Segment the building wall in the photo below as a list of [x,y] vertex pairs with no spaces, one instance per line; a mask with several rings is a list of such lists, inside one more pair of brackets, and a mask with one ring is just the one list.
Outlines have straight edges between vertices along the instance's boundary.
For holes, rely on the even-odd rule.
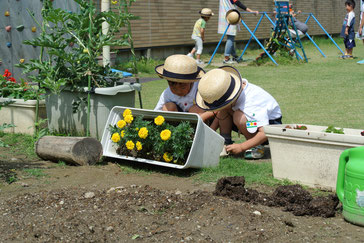
[[[205,40],[206,44],[211,43],[217,43],[221,37],[217,32],[219,0],[181,0],[177,1],[165,0],[137,0],[130,11],[142,19],[133,21],[132,25],[135,44],[136,48],[161,47],[187,45],[191,46],[194,42],[190,39],[194,23],[199,17],[199,10],[205,7],[212,9],[215,14],[207,24]],[[344,4],[346,0],[293,0],[294,9],[309,13],[312,12],[330,34],[336,34],[340,32],[343,20],[346,12]],[[273,0],[244,0],[243,3],[251,9],[261,11],[272,11],[274,7]],[[267,19],[264,19],[257,32],[258,38],[267,38],[270,33],[271,25]],[[309,27],[309,33],[312,35],[322,35],[324,33],[312,18],[308,23]],[[244,19],[250,28],[253,30],[260,16],[248,15],[244,15]],[[236,40],[247,40],[251,36],[241,25],[242,29],[237,36]],[[298,19],[304,22],[308,15],[300,15]],[[355,8],[358,17],[360,5]],[[356,23],[357,30],[359,20]]]

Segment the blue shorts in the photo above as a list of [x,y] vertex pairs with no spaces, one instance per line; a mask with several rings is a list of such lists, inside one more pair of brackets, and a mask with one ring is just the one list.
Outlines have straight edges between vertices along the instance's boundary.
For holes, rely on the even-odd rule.
[[347,49],[351,49],[355,47],[356,46],[355,41],[354,39],[350,39],[346,37],[344,39],[345,48]]

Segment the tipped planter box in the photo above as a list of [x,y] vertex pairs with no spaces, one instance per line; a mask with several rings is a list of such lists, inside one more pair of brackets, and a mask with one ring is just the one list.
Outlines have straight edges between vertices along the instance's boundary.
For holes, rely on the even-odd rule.
[[[87,92],[73,92],[65,90],[59,94],[47,93],[46,100],[46,106],[48,121],[48,126],[51,131],[56,131],[62,133],[77,135],[81,136],[86,134],[87,120],[87,103],[81,103],[76,113],[73,113],[73,103],[81,98],[87,98]],[[135,107],[135,90],[140,90],[141,86],[137,83],[131,84],[129,83],[125,83],[114,87],[102,88],[96,88],[94,93],[91,94],[91,104],[90,127],[90,135],[95,138],[101,138],[109,114],[112,108],[115,106],[121,105],[131,107]]]
[[192,146],[189,154],[187,160],[184,165],[169,163],[146,159],[120,155],[116,153],[116,147],[110,139],[111,135],[108,129],[108,124],[116,124],[122,117],[122,113],[128,107],[114,107],[110,113],[103,135],[101,143],[103,147],[103,156],[132,161],[139,163],[144,163],[179,169],[194,168],[199,168],[217,166],[219,162],[220,158],[219,156],[224,144],[224,139],[204,123],[201,118],[197,114],[177,112],[168,112],[129,108],[135,117],[141,115],[145,118],[149,118],[154,119],[156,116],[161,115],[168,121],[189,121],[196,124],[196,128]]
[[[301,130],[285,128],[287,125],[270,125],[263,128],[268,138],[272,157],[273,176],[278,179],[286,179],[297,182],[304,185],[335,191],[338,170],[339,158],[341,153],[346,149],[359,146],[364,146],[364,136],[361,135],[362,130],[352,129],[344,129],[344,134],[325,133],[326,127],[322,126],[306,125],[307,130]],[[295,127],[297,124],[289,124],[290,127]]]
[[[5,132],[21,133],[33,135],[35,130],[34,124],[36,119],[36,106],[37,100],[29,100],[25,101],[22,99],[16,99],[0,98],[0,102],[11,101],[15,102],[1,108],[0,113],[0,125],[4,123],[11,124],[15,125],[16,127],[5,129]],[[45,101],[41,99],[39,107],[39,119],[46,119],[46,114]]]

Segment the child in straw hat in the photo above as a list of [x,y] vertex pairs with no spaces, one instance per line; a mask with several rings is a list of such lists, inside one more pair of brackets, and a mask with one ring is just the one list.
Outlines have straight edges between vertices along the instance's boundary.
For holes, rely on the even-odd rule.
[[205,73],[205,72],[202,68],[198,67],[194,59],[185,55],[172,55],[167,58],[164,64],[156,66],[155,70],[159,77],[168,81],[168,88],[165,89],[161,95],[159,100],[154,110],[189,112],[198,113],[204,121],[207,121],[215,115],[211,112],[207,112],[197,107],[194,103],[194,99],[196,95],[198,84],[198,82]]
[[[219,68],[211,70],[203,76],[199,83],[196,98],[196,102],[197,106],[206,111],[214,111],[219,124],[221,134],[225,139],[226,151],[236,155],[245,151],[245,158],[261,158],[264,156],[263,143],[267,142],[267,138],[262,127],[269,124],[281,124],[282,117],[280,108],[276,100],[267,92],[261,88],[253,84],[249,83],[246,79],[242,79],[240,74],[235,68],[228,66],[224,66]],[[245,142],[238,144],[232,144],[231,135],[231,131],[235,129],[242,133],[247,138]]]
[[193,57],[196,53],[196,60],[197,64],[204,64],[204,63],[200,58],[201,55],[203,50],[203,45],[205,33],[206,23],[207,22],[209,21],[210,17],[214,15],[214,14],[211,9],[207,8],[203,8],[200,12],[201,18],[196,21],[194,27],[193,32],[191,38],[196,42],[195,46],[192,50],[188,55],[189,57]]

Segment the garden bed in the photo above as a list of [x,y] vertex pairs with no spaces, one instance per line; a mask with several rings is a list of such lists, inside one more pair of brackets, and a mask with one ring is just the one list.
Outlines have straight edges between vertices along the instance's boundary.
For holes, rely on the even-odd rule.
[[269,140],[272,158],[273,176],[278,179],[286,179],[310,186],[320,188],[332,190],[336,190],[336,183],[338,168],[340,154],[346,149],[359,146],[364,146],[364,136],[361,135],[362,130],[345,128],[343,130],[344,134],[330,133],[325,132],[327,128],[323,126],[305,125],[307,130],[298,129],[296,124],[288,125],[273,125],[264,127],[265,132]]

